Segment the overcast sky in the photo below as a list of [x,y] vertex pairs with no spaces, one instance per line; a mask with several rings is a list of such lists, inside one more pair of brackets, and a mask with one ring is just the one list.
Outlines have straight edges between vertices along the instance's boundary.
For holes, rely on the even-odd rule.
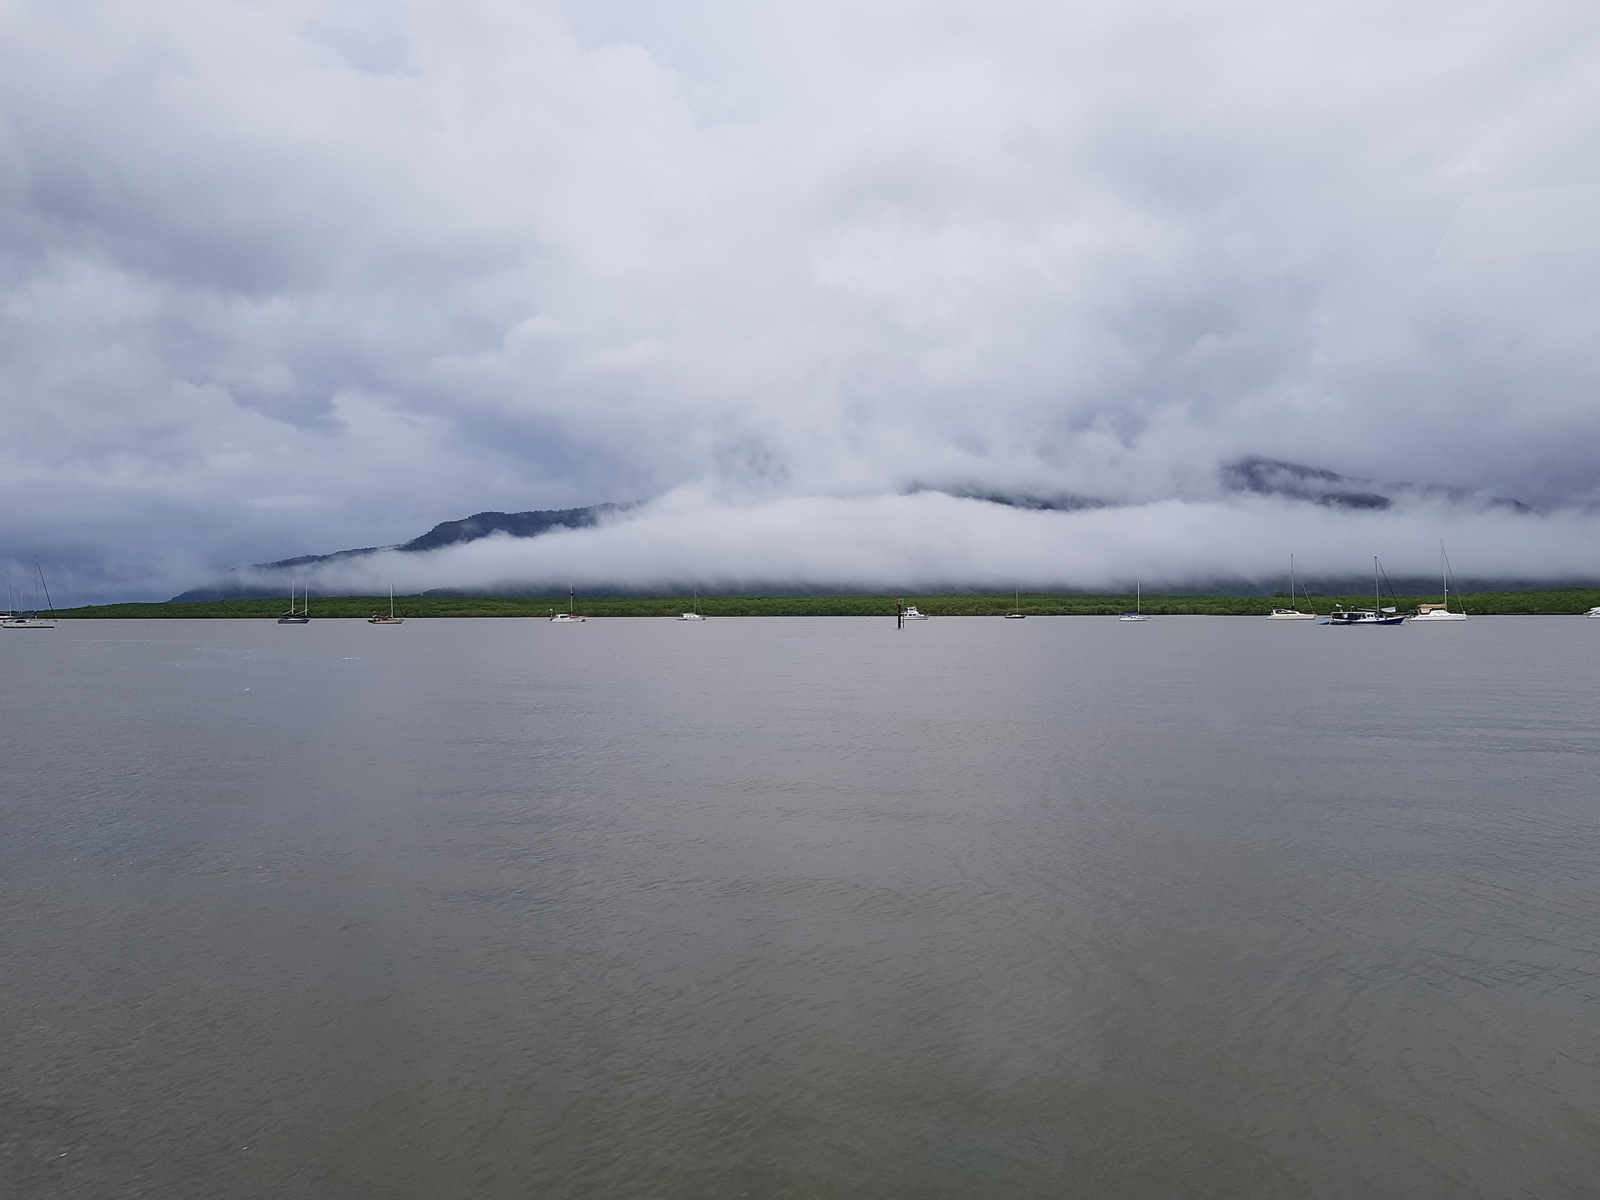
[[[243,563],[403,540],[468,513],[653,500],[611,528],[429,557],[402,586],[471,585],[551,574],[618,581],[1111,585],[1276,571],[1291,550],[1325,572],[1356,571],[1377,552],[1427,570],[1442,536],[1463,573],[1600,576],[1600,158],[1600,45],[1591,4],[966,1],[424,0],[0,0],[0,555],[22,571],[37,555],[69,599],[162,598]],[[1515,499],[1543,510],[1520,518],[1471,499],[1359,515],[1223,492],[1218,468],[1244,454]],[[999,511],[913,488],[1087,495],[1129,506],[1086,514]]]

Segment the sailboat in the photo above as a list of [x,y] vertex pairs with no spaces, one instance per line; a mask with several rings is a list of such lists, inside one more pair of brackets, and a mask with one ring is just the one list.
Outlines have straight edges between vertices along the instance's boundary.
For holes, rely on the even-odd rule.
[[575,590],[569,586],[569,612],[553,613],[549,621],[559,623],[571,623],[584,622],[586,618],[576,613],[575,596]]
[[23,612],[11,611],[0,617],[0,628],[13,629],[56,629],[53,607],[42,572],[36,560],[39,582],[47,602],[48,617],[41,617],[36,610]]
[[368,623],[378,625],[396,625],[404,622],[404,618],[396,616],[394,611],[395,603],[395,596],[393,584],[391,582],[389,612],[387,616],[375,614],[368,619]]
[[1146,622],[1152,620],[1149,616],[1142,614],[1142,585],[1141,581],[1136,581],[1136,609],[1132,612],[1125,612],[1118,617],[1119,622]]
[[1016,620],[1025,619],[1026,614],[1023,614],[1019,611],[1020,607],[1020,590],[1014,591],[1014,611],[1005,615],[1005,619]]
[[692,610],[688,612],[683,612],[676,618],[681,621],[703,621],[707,618],[698,613],[698,592],[695,588],[693,601]]
[[1321,623],[1327,625],[1400,625],[1406,620],[1405,616],[1398,614],[1396,607],[1381,607],[1378,580],[1382,569],[1375,555],[1374,562],[1375,571],[1374,580],[1374,610],[1348,610],[1338,607],[1330,615],[1328,620]]
[[[1295,589],[1296,584],[1294,555],[1290,554],[1290,571],[1289,578],[1290,582],[1289,597],[1291,606],[1287,608],[1274,608],[1266,619],[1285,621],[1313,621],[1317,619],[1317,614],[1310,612],[1303,613],[1294,607]],[[1307,594],[1308,607],[1310,607],[1310,598]]]
[[1448,592],[1449,566],[1442,539],[1440,543],[1441,569],[1443,584],[1443,603],[1438,605],[1420,605],[1416,614],[1410,618],[1411,622],[1429,624],[1463,622],[1469,619],[1465,613],[1453,613],[1448,610]]
[[299,625],[309,623],[308,606],[308,588],[301,598],[301,609],[297,611],[295,604],[295,585],[291,580],[290,593],[290,607],[288,611],[277,619],[277,623]]

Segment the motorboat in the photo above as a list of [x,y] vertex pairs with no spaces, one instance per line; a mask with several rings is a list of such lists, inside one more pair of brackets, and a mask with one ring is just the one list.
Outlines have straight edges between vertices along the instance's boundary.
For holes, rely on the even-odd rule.
[[928,615],[921,613],[917,607],[913,605],[908,605],[903,608],[901,615],[904,620],[929,620]]
[[1600,619],[1600,606],[1597,606],[1587,611],[1584,615],[1588,618],[1595,618]]
[[1443,603],[1420,605],[1415,615],[1410,618],[1412,623],[1430,624],[1466,622],[1469,617],[1463,612],[1458,613],[1449,611],[1448,583],[1450,571],[1442,540],[1440,546],[1443,592]]
[[[1291,608],[1273,608],[1267,618],[1268,620],[1289,621],[1316,621],[1318,616],[1313,612],[1302,612],[1293,607],[1296,593],[1295,556],[1290,554],[1289,596]],[[1311,600],[1307,595],[1308,608]]]

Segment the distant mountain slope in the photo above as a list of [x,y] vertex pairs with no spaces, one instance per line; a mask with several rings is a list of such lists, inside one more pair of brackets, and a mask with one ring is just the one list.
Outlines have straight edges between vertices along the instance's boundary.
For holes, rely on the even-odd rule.
[[258,581],[247,582],[234,578],[243,573],[283,571],[388,551],[420,553],[450,545],[471,542],[498,532],[521,538],[535,537],[556,529],[576,529],[594,526],[602,516],[627,506],[610,503],[564,510],[539,510],[513,513],[481,512],[460,520],[441,522],[422,535],[398,545],[345,550],[319,555],[306,555],[234,569],[213,585],[188,590],[172,598],[172,602],[190,602],[269,598],[278,594],[278,590],[263,587]]
[[1229,491],[1278,496],[1333,507],[1355,510],[1388,510],[1401,498],[1440,500],[1507,508],[1522,512],[1533,512],[1529,506],[1516,500],[1477,493],[1465,489],[1399,482],[1386,483],[1348,477],[1332,471],[1279,460],[1250,456],[1225,465],[1221,472],[1222,482]]

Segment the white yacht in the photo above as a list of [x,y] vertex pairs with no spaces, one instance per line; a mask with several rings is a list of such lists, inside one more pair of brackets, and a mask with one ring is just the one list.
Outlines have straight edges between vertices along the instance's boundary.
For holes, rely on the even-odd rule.
[[683,612],[678,615],[677,620],[684,621],[703,621],[707,619],[698,612],[698,594],[696,589],[694,596],[692,610],[688,612]]
[[39,616],[37,612],[15,612],[0,615],[0,628],[11,629],[56,629],[56,623],[53,619]]
[[1463,612],[1459,613],[1449,611],[1448,606],[1449,599],[1448,593],[1449,565],[1442,541],[1440,547],[1443,587],[1443,604],[1420,604],[1416,614],[1409,619],[1412,624],[1430,624],[1465,622],[1469,617]]
[[1132,612],[1125,612],[1118,617],[1118,622],[1147,622],[1151,620],[1149,616],[1142,614],[1142,584],[1136,581],[1136,609]]
[[[49,613],[49,617],[41,617],[37,611],[10,611],[0,614],[0,628],[13,629],[56,629],[53,605],[42,571],[36,560],[36,568],[38,572],[39,588],[43,590]],[[10,576],[8,568],[5,579],[10,590]],[[17,598],[13,595],[12,602],[14,606]]]
[[1588,618],[1593,618],[1600,619],[1600,605],[1587,611],[1584,615]]
[[[1296,590],[1295,561],[1292,553],[1290,557],[1289,593],[1290,608],[1274,608],[1268,616],[1267,620],[1290,621],[1315,621],[1318,615],[1313,612],[1300,612],[1294,605]],[[1306,596],[1308,607],[1311,607],[1309,595]]]
[[925,620],[929,619],[928,615],[921,613],[917,607],[913,605],[907,605],[903,609],[901,614],[904,620]]
[[583,622],[587,619],[576,612],[575,597],[575,590],[569,587],[569,607],[572,611],[551,614],[550,621],[556,623],[574,623]]

